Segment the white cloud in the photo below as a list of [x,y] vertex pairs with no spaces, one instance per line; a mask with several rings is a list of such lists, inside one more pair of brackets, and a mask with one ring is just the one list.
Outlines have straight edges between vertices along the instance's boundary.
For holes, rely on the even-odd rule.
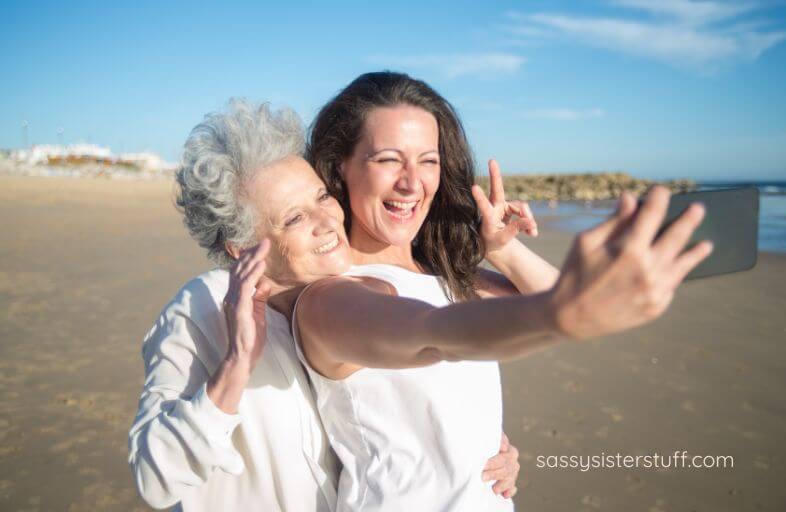
[[371,57],[368,61],[391,68],[407,68],[423,70],[435,70],[449,78],[454,78],[467,75],[484,75],[488,78],[500,74],[511,74],[516,72],[526,60],[524,57],[508,53],[475,53],[471,54],[464,54],[430,55],[403,57],[381,56]]
[[[548,30],[551,37],[567,38],[585,44],[655,59],[679,66],[706,69],[712,69],[725,63],[742,60],[755,60],[765,51],[786,39],[786,31],[782,29],[766,31],[762,28],[773,23],[771,19],[748,19],[751,13],[760,9],[757,4],[682,0],[611,0],[614,5],[628,10],[633,9],[651,15],[633,19],[629,16],[597,17],[586,17],[555,13],[538,13],[527,15],[509,12],[508,17],[517,24],[509,30],[514,37],[523,33],[536,38],[539,31]],[[739,19],[742,15],[746,16],[745,21]]]
[[534,119],[542,119],[562,121],[573,121],[590,118],[596,118],[605,116],[605,111],[599,108],[595,108],[587,110],[577,110],[565,108],[555,108],[551,109],[536,109],[528,110],[523,113],[523,117]]
[[643,10],[655,14],[669,16],[690,24],[703,25],[734,17],[757,8],[756,4],[749,2],[728,2],[681,0],[612,0],[615,5]]
[[588,43],[625,52],[644,55],[670,61],[706,62],[733,56],[741,50],[736,39],[709,33],[701,33],[691,28],[675,25],[658,25],[640,22],[606,18],[589,18],[585,19],[558,15],[538,14],[531,17],[533,21],[562,31],[566,34],[572,35]]

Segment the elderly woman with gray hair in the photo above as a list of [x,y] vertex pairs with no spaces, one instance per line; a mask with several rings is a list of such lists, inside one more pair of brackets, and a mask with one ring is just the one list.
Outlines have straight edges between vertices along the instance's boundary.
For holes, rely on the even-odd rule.
[[[164,309],[145,338],[142,350],[146,373],[138,410],[129,435],[129,460],[140,496],[155,509],[177,505],[176,510],[238,510],[335,511],[339,466],[322,427],[306,375],[297,358],[290,330],[292,304],[306,283],[344,273],[351,264],[342,208],[302,156],[305,144],[302,124],[295,113],[235,100],[226,113],[210,114],[194,129],[185,144],[182,168],[177,172],[178,200],[188,230],[219,268],[205,273],[188,282]],[[500,481],[500,492],[513,487],[518,472],[517,451],[504,442],[500,453],[488,462],[489,475]],[[292,211],[307,213],[295,229],[290,229]]]

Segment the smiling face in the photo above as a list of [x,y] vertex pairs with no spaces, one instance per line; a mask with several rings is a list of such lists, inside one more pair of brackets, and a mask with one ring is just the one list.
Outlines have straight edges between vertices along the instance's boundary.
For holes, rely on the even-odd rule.
[[352,245],[356,247],[363,245],[409,247],[415,238],[427,215],[440,181],[439,129],[435,117],[423,109],[408,105],[400,105],[393,107],[380,107],[369,112],[364,124],[361,137],[351,156],[342,163],[341,170],[347,188],[352,215],[351,234]]
[[258,238],[268,237],[271,242],[271,251],[267,258],[267,276],[281,285],[292,286],[311,282],[323,277],[338,275],[348,270],[351,260],[347,238],[343,227],[344,215],[339,203],[327,193],[325,186],[308,163],[300,157],[291,156],[260,169],[247,185],[246,190],[249,200],[257,206],[258,224],[256,229]]

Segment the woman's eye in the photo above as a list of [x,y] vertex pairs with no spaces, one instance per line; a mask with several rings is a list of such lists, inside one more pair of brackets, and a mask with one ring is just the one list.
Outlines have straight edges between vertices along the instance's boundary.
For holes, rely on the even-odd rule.
[[376,161],[379,163],[400,163],[400,161],[398,159],[394,158],[383,158]]
[[327,193],[322,194],[319,198],[320,201],[324,201],[330,199],[331,197],[331,195],[330,194],[326,192]]
[[288,227],[298,223],[302,218],[302,214],[298,214],[290,218],[285,221],[285,226]]
[[438,160],[432,159],[431,160],[427,160],[422,163],[432,165],[437,165],[439,164]]

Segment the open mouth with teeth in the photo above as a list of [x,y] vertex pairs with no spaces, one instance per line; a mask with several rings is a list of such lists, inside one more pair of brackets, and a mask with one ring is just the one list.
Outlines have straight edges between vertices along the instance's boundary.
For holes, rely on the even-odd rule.
[[407,220],[412,217],[420,201],[397,201],[389,200],[383,202],[384,207],[391,215],[395,220]]
[[332,251],[338,247],[340,243],[340,240],[337,234],[334,234],[334,238],[330,241],[320,246],[312,251],[316,254],[320,255],[328,253]]

